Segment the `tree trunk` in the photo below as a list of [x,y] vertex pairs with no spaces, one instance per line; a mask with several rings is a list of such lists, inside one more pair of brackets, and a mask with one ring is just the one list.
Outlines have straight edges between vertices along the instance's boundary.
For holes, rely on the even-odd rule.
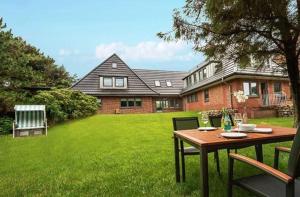
[[290,80],[292,92],[294,108],[294,112],[295,118],[294,127],[298,127],[299,126],[300,118],[300,89],[299,78],[300,80],[299,73],[298,58],[296,54],[296,50],[291,49],[291,46],[291,45],[286,47],[291,50],[289,50],[286,53],[286,59],[288,74]]

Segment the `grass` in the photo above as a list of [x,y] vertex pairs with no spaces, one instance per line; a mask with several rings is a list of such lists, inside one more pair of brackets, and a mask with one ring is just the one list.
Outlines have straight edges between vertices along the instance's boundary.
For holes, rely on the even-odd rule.
[[[189,157],[186,162],[187,176],[187,183],[175,184],[171,118],[177,116],[194,116],[193,112],[181,112],[179,113],[164,113],[129,115],[97,115],[84,119],[57,125],[49,129],[48,136],[31,137],[14,139],[10,136],[0,136],[0,196],[118,196],[199,196],[199,158],[195,156]],[[209,156],[209,166],[210,190],[211,196],[224,196],[226,192],[227,160],[226,151],[220,151],[222,177],[217,176],[213,155]],[[273,118],[271,119],[256,119],[251,122],[273,124],[287,126],[292,126],[292,118]],[[252,168],[237,162],[236,175],[241,176],[257,172]],[[274,145],[266,145],[264,150],[266,163],[272,165]],[[254,148],[249,148],[238,151],[243,155],[254,156]],[[246,197],[251,195],[244,191],[235,188],[234,195]],[[286,163],[287,157],[281,158],[281,163]],[[288,146],[289,143],[282,143]]]

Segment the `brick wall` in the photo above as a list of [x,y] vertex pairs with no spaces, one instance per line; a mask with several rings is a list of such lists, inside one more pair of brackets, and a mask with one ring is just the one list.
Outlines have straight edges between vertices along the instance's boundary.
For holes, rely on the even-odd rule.
[[[187,103],[187,96],[183,96],[183,109],[186,111],[196,111],[205,110],[222,109],[223,107],[234,108],[239,109],[239,111],[243,111],[243,105],[239,104],[233,95],[231,95],[234,91],[243,90],[243,81],[250,81],[257,82],[259,96],[253,97],[249,97],[247,104],[248,112],[250,117],[251,112],[258,109],[258,108],[262,107],[262,100],[261,89],[260,85],[262,82],[266,82],[268,86],[268,94],[274,94],[274,84],[275,80],[241,79],[235,79],[222,84],[221,84],[208,88],[209,92],[209,102],[204,102],[204,90],[200,90],[196,93],[198,98],[198,102]],[[286,93],[288,98],[290,98],[290,89],[288,81],[281,81],[282,91]]]
[[196,93],[197,95],[198,101],[189,103],[187,101],[187,96],[185,96],[183,100],[184,104],[184,109],[187,111],[194,111],[207,110],[220,109],[224,107],[229,107],[228,104],[228,100],[230,96],[229,90],[229,86],[225,84],[220,84],[213,87],[208,88],[209,94],[209,101],[207,102],[204,101],[204,90],[201,90]]
[[101,97],[102,101],[102,106],[99,110],[99,113],[115,113],[116,109],[120,109],[120,113],[151,113],[153,112],[152,99],[151,97],[138,97],[142,99],[142,106],[140,107],[131,107],[121,108],[120,105],[120,101],[121,97]]

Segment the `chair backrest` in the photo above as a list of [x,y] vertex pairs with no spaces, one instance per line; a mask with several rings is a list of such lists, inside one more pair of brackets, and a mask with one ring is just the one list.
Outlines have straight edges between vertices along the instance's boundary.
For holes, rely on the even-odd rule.
[[174,131],[181,130],[195,129],[199,128],[199,124],[198,117],[177,117],[179,118],[175,118],[171,119],[173,120],[173,127]]
[[295,177],[295,178],[300,176],[300,127],[299,127],[296,134],[292,145],[291,152],[289,156],[288,167],[288,175],[292,176],[290,177]]
[[[210,125],[213,127],[221,127],[222,118],[222,114],[218,115],[210,115],[209,117]],[[230,122],[231,120],[231,125],[234,126],[234,122],[231,114],[229,114]]]
[[222,114],[218,115],[209,115],[209,121],[211,126],[214,127],[221,127]]
[[42,111],[17,111],[16,114],[16,120],[17,128],[28,128],[43,127],[44,125],[44,119],[45,121],[44,112]]

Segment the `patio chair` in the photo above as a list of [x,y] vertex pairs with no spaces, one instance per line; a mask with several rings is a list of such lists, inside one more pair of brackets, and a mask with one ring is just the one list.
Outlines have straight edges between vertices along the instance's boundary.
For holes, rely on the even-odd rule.
[[[198,117],[181,117],[179,118],[173,118],[173,127],[174,131],[182,130],[195,129],[199,128],[199,124]],[[179,150],[181,154],[181,159],[182,175],[182,179],[184,183],[185,181],[185,156],[192,155],[198,155],[200,154],[199,150],[192,146],[188,147],[184,147],[184,144],[182,140],[180,140],[180,148]],[[217,170],[220,176],[219,156],[217,151],[213,152],[215,153],[214,155],[216,162],[217,166]]]
[[[289,197],[300,196],[300,185],[299,180],[296,179],[300,177],[300,128],[298,128],[292,147],[289,151],[288,148],[277,147],[275,150],[278,154],[274,156],[276,161],[276,156],[278,157],[279,151],[289,152],[288,168],[287,173],[284,173],[278,170],[267,165],[250,158],[240,155],[232,153],[229,154],[228,181],[228,197],[232,196],[232,189],[233,185],[239,186],[256,194],[261,196],[280,197]],[[255,167],[265,172],[262,174],[246,177],[241,178],[233,180],[234,161],[237,160]],[[278,163],[274,164],[278,167]]]

